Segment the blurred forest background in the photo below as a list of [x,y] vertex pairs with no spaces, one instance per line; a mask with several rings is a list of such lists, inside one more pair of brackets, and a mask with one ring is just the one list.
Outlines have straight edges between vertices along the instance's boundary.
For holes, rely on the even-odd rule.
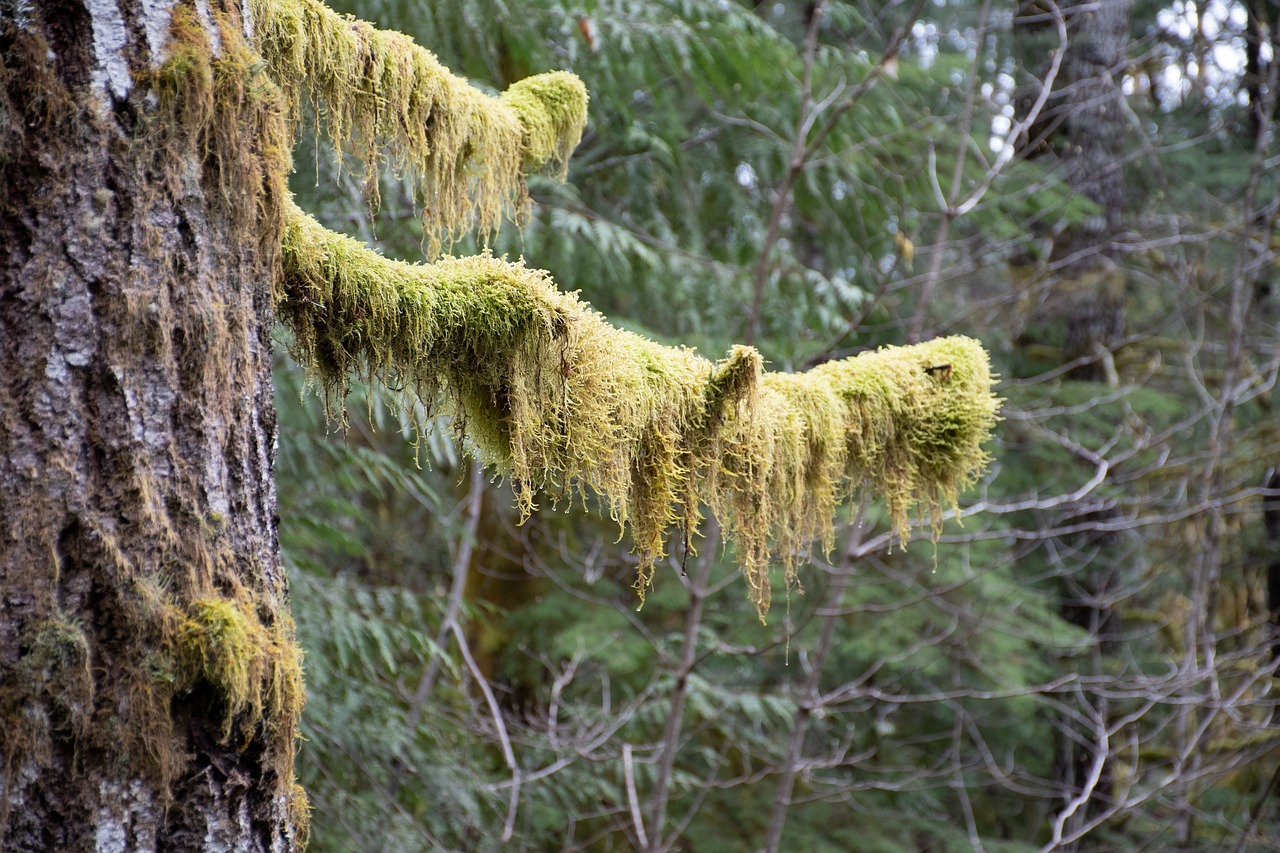
[[[799,370],[867,349],[948,334],[970,334],[992,351],[1005,403],[989,474],[932,544],[892,545],[880,506],[848,506],[835,552],[814,560],[762,626],[710,519],[694,556],[678,542],[639,613],[629,544],[590,501],[518,524],[509,487],[472,468],[446,423],[400,414],[393,390],[365,388],[347,402],[348,423],[335,427],[285,355],[278,359],[280,529],[306,661],[308,698],[298,770],[314,804],[312,849],[323,851],[460,849],[715,851],[1280,850],[1280,769],[1276,613],[1280,600],[1280,275],[1276,140],[1280,10],[1269,0],[762,2],[734,0],[343,0],[330,5],[413,37],[477,85],[495,92],[532,73],[561,68],[576,72],[591,91],[590,123],[564,183],[535,179],[531,221],[502,233],[492,247],[546,270],[617,324],[718,358],[732,342],[755,343],[775,370]],[[368,189],[311,139],[297,149],[294,192],[321,220],[398,258],[422,259],[422,230],[406,189],[387,179],[372,217]]]

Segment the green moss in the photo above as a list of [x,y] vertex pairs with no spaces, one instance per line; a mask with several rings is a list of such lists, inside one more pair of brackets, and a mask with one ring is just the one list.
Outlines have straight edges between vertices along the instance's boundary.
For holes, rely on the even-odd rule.
[[[296,642],[293,622],[268,597],[239,586],[225,596],[208,590],[180,594],[145,577],[124,577],[116,607],[127,631],[136,635],[137,658],[120,657],[113,681],[121,686],[128,710],[114,733],[99,731],[101,720],[95,721],[95,742],[110,745],[124,756],[150,756],[167,787],[189,767],[188,732],[174,725],[176,708],[188,705],[220,726],[223,743],[237,749],[255,739],[266,748],[266,761],[276,775],[280,797],[291,797],[298,722],[303,702],[301,650]],[[215,707],[208,708],[208,690],[216,697]]]
[[[34,761],[40,768],[47,765],[55,737],[69,735],[78,746],[90,737],[95,694],[89,642],[78,620],[55,611],[46,617],[29,621],[19,627],[19,659],[10,663],[0,662],[0,761],[0,772],[11,777],[20,761]],[[0,798],[0,818],[9,814],[11,803],[6,790]]]
[[268,75],[260,56],[244,41],[240,20],[229,14],[215,14],[222,42],[215,56],[205,26],[193,8],[179,4],[172,12],[169,57],[164,64],[144,76],[157,100],[149,142],[155,149],[171,195],[178,199],[190,192],[191,174],[184,169],[190,151],[199,151],[205,160],[202,177],[208,182],[214,208],[226,217],[226,230],[245,246],[256,246],[267,268],[275,265],[282,227],[281,205],[287,194],[287,176],[292,166],[292,128],[287,124],[282,92]]
[[817,540],[830,547],[835,504],[860,487],[885,498],[898,535],[906,536],[910,508],[923,502],[937,524],[942,509],[987,463],[982,446],[994,423],[997,406],[986,354],[976,341],[959,337],[870,353],[798,374],[762,374],[759,353],[739,346],[717,365],[686,348],[665,347],[610,325],[574,295],[560,292],[544,273],[488,256],[413,265],[388,260],[350,239],[330,232],[291,207],[283,250],[285,276],[277,299],[281,316],[294,330],[294,353],[317,377],[331,402],[344,398],[351,375],[375,379],[454,413],[481,457],[512,478],[522,513],[534,511],[537,496],[592,491],[631,532],[642,564],[636,587],[642,596],[673,527],[693,538],[700,504],[711,506],[736,542],[751,596],[763,618],[772,597],[768,568],[778,558],[792,580],[798,558]]
[[557,167],[559,177],[564,177],[568,159],[580,141],[587,115],[588,97],[585,87],[575,75],[567,72],[552,72],[529,77],[514,84],[500,97],[499,101],[514,110],[522,125],[523,168],[529,173],[550,165]]
[[269,627],[260,621],[252,604],[245,600],[211,597],[195,601],[188,608],[180,630],[179,657],[185,684],[203,680],[213,687],[223,699],[225,708],[224,736],[228,736],[237,725],[252,731],[258,725],[287,728],[291,734],[302,707],[301,651],[293,639],[292,625],[278,616],[276,625]]
[[[780,557],[792,582],[797,558],[817,539],[829,548],[835,504],[860,486],[885,497],[897,532],[905,537],[910,507],[923,501],[937,524],[942,507],[987,462],[982,447],[997,410],[986,355],[976,343],[962,338],[876,353],[793,376],[763,376],[759,353],[740,346],[716,366],[690,350],[664,347],[612,327],[573,295],[560,293],[545,274],[487,256],[414,266],[391,261],[321,226],[290,205],[283,244],[284,276],[276,292],[277,310],[294,332],[294,352],[318,379],[333,410],[339,410],[353,375],[405,389],[407,396],[452,410],[481,457],[513,478],[521,512],[533,512],[537,496],[593,491],[632,534],[641,565],[636,587],[642,597],[673,526],[691,543],[703,503],[715,510],[738,547],[751,596],[763,618],[770,604],[769,564]],[[331,12],[316,0],[255,0],[255,41],[284,92],[296,125],[305,94],[339,149],[356,155],[372,170],[384,158],[418,178],[428,233],[454,233],[473,224],[486,232],[526,201],[522,173],[564,162],[580,138],[588,104],[585,88],[572,74],[557,72],[521,80],[497,100],[476,91],[407,38]]]
[[230,601],[213,599],[194,602],[190,619],[185,628],[182,644],[184,656],[195,672],[213,685],[226,700],[229,720],[246,709],[253,698],[250,681],[250,668],[256,656],[255,639],[249,621],[239,607]]
[[89,644],[82,627],[77,621],[59,616],[29,623],[22,628],[22,654],[19,678],[24,681],[28,695],[43,695],[50,700],[62,723],[68,726],[78,738],[82,735],[89,722],[93,708],[94,686],[90,666]]
[[[238,583],[259,584],[253,571],[241,571],[240,558],[224,536],[225,518],[189,511],[170,514],[156,532],[156,545],[164,555],[159,576],[129,569],[119,572],[118,617],[136,636],[137,655],[122,654],[116,662],[122,705],[128,709],[114,747],[127,754],[143,751],[153,757],[166,785],[186,770],[189,758],[183,732],[174,731],[175,709],[200,681],[212,686],[222,700],[224,733],[260,734],[284,788],[291,784],[297,722],[302,702],[301,669],[291,624],[269,589],[247,590]],[[140,145],[148,149],[165,184],[156,191],[177,200],[199,196],[207,200],[211,227],[248,253],[255,253],[262,270],[277,270],[283,227],[282,213],[293,140],[282,91],[269,76],[265,63],[244,39],[245,26],[234,9],[213,13],[221,44],[215,54],[205,22],[189,4],[173,8],[167,62],[139,75]],[[184,316],[212,318],[181,330],[210,355],[197,365],[213,400],[226,399],[222,389],[238,363],[236,332],[220,319],[228,314],[211,291],[197,287],[183,289]],[[133,304],[125,297],[130,323],[124,346],[164,351],[177,320],[166,300],[146,297]],[[146,506],[159,502],[156,485],[143,477],[136,483]],[[220,589],[235,588],[228,598],[208,589],[216,576]],[[137,205],[168,204],[168,200],[140,198]],[[157,233],[143,236],[158,245],[170,237]],[[230,419],[230,411],[209,416]]]
[[296,129],[309,101],[312,115],[321,118],[335,149],[360,161],[371,203],[377,205],[377,173],[384,163],[399,175],[412,175],[423,210],[423,221],[434,255],[442,237],[450,239],[474,227],[487,234],[494,232],[507,213],[522,214],[528,204],[523,174],[549,163],[562,164],[579,139],[586,116],[586,91],[577,77],[563,72],[541,75],[517,83],[501,99],[490,97],[447,70],[433,55],[402,34],[378,30],[370,24],[335,13],[316,0],[253,0],[254,44],[265,59],[270,75],[283,88],[291,125]]

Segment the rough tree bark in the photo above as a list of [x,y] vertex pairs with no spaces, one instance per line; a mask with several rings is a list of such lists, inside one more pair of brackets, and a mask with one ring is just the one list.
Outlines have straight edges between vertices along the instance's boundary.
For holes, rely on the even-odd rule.
[[240,8],[217,0],[191,7],[145,0],[53,0],[36,4],[0,2],[0,363],[0,670],[0,848],[7,850],[283,850],[295,848],[306,810],[292,773],[296,718],[301,702],[300,670],[277,549],[273,465],[276,435],[271,379],[272,279],[278,264],[285,131],[277,103],[246,57]]

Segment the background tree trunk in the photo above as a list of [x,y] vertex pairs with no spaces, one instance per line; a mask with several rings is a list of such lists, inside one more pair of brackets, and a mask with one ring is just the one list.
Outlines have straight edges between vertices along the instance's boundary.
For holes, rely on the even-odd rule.
[[[1264,506],[1263,515],[1266,540],[1267,576],[1267,606],[1271,637],[1270,649],[1273,662],[1280,659],[1280,497],[1270,494],[1264,497]],[[1271,468],[1264,487],[1271,493],[1280,493],[1280,468]],[[1276,676],[1280,678],[1280,670]]]
[[1092,357],[1075,371],[1076,378],[1097,380],[1105,377],[1103,354],[1109,354],[1124,333],[1124,276],[1115,264],[1110,243],[1119,232],[1126,205],[1123,164],[1123,141],[1127,127],[1121,86],[1129,34],[1131,1],[1099,4],[1075,3],[1071,6],[1095,5],[1091,11],[1071,10],[1071,37],[1065,58],[1066,89],[1063,141],[1058,153],[1067,170],[1067,180],[1072,187],[1098,205],[1100,212],[1087,220],[1082,228],[1070,229],[1057,240],[1051,261],[1062,263],[1060,291],[1063,297],[1067,358]]
[[[1280,7],[1268,0],[1249,0],[1245,4],[1248,20],[1245,42],[1246,65],[1244,79],[1244,85],[1248,97],[1250,138],[1255,141],[1264,125],[1274,121],[1275,97],[1269,98],[1266,89],[1268,76],[1276,59],[1276,51],[1280,46]],[[1269,58],[1264,58],[1264,48],[1269,48]]]
[[[1125,275],[1112,244],[1123,225],[1127,205],[1123,159],[1128,126],[1122,83],[1130,32],[1131,0],[1097,3],[1072,0],[1055,5],[1032,1],[1021,4],[1020,53],[1034,70],[1058,43],[1060,30],[1053,18],[1060,8],[1067,39],[1058,76],[1051,81],[1052,91],[1046,107],[1021,143],[1023,156],[1044,158],[1059,169],[1070,190],[1094,203],[1098,209],[1082,222],[1064,228],[1049,219],[1038,224],[1050,246],[1044,258],[1043,288],[1022,343],[1054,343],[1069,378],[1087,381],[1114,381],[1117,374],[1111,354],[1125,332]],[[1090,671],[1104,672],[1117,643],[1116,591],[1128,581],[1116,566],[1121,543],[1115,534],[1091,532],[1062,540],[1061,553],[1075,555],[1063,565],[1062,617],[1090,634]],[[1083,805],[1061,827],[1068,837],[1097,818],[1108,805],[1114,776],[1109,762],[1098,763],[1104,756],[1088,721],[1100,730],[1111,723],[1106,700],[1091,702],[1080,696],[1072,719],[1063,721],[1055,772],[1064,804],[1084,795]],[[1105,526],[1118,520],[1116,508],[1087,511],[1072,521],[1076,524]],[[1039,94],[1038,89],[1020,95],[1019,106],[1026,113]],[[1079,842],[1068,842],[1061,849],[1080,850]],[[1043,83],[1044,66],[1036,71]]]
[[270,373],[272,301],[287,145],[275,91],[255,75],[236,6],[195,9],[164,3],[94,0],[0,6],[0,377],[0,775],[0,847],[6,850],[291,850],[304,804],[292,781],[293,744],[301,698],[300,671],[277,546],[273,470],[276,430]]
[[[1122,226],[1126,203],[1123,159],[1127,123],[1121,86],[1130,31],[1131,0],[1097,3],[1073,0],[1060,4],[1068,38],[1061,68],[1048,104],[1022,143],[1024,157],[1054,157],[1071,189],[1096,204],[1099,210],[1081,224],[1051,235],[1052,247],[1047,258],[1051,277],[1040,316],[1033,318],[1033,326],[1050,326],[1048,337],[1062,342],[1063,362],[1082,361],[1071,369],[1072,378],[1091,380],[1106,379],[1110,353],[1125,332],[1124,279],[1110,245]],[[1023,55],[1031,59],[1031,68],[1044,61],[1045,48],[1057,40],[1049,5],[1029,1],[1019,9],[1030,23],[1020,26]],[[1024,112],[1034,102],[1037,92],[1028,92],[1018,99]]]

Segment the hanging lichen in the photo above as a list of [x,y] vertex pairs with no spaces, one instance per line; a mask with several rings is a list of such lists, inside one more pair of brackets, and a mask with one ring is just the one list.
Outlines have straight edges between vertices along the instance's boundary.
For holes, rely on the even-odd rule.
[[254,42],[265,58],[269,72],[285,92],[291,123],[297,128],[305,103],[322,123],[339,154],[351,154],[361,162],[371,203],[377,204],[377,172],[386,164],[395,174],[412,176],[423,211],[423,222],[434,256],[441,236],[450,239],[473,227],[486,234],[494,232],[505,214],[522,215],[528,203],[523,175],[548,163],[562,166],[579,141],[586,116],[587,90],[574,75],[561,72],[539,75],[516,83],[499,99],[489,97],[447,70],[434,55],[403,34],[379,30],[368,23],[335,13],[316,0],[252,0]]
[[641,595],[673,527],[692,535],[701,501],[718,514],[737,546],[753,599],[762,617],[770,605],[769,565],[776,554],[792,573],[796,559],[815,539],[830,544],[834,506],[858,486],[885,497],[896,530],[905,536],[910,508],[921,501],[936,514],[987,462],[983,447],[997,410],[986,354],[975,341],[959,337],[877,351],[798,374],[762,374],[759,354],[741,346],[717,366],[689,349],[665,347],[613,327],[575,296],[558,291],[546,274],[492,257],[448,258],[426,266],[387,260],[356,241],[326,230],[295,207],[290,209],[283,251],[285,277],[278,298],[280,314],[293,330],[295,355],[314,372],[332,400],[342,400],[352,374],[410,389],[425,402],[442,401],[457,417],[484,460],[511,476],[522,513],[533,511],[537,493],[560,497],[579,489],[600,494],[614,517],[630,527],[641,562]]

